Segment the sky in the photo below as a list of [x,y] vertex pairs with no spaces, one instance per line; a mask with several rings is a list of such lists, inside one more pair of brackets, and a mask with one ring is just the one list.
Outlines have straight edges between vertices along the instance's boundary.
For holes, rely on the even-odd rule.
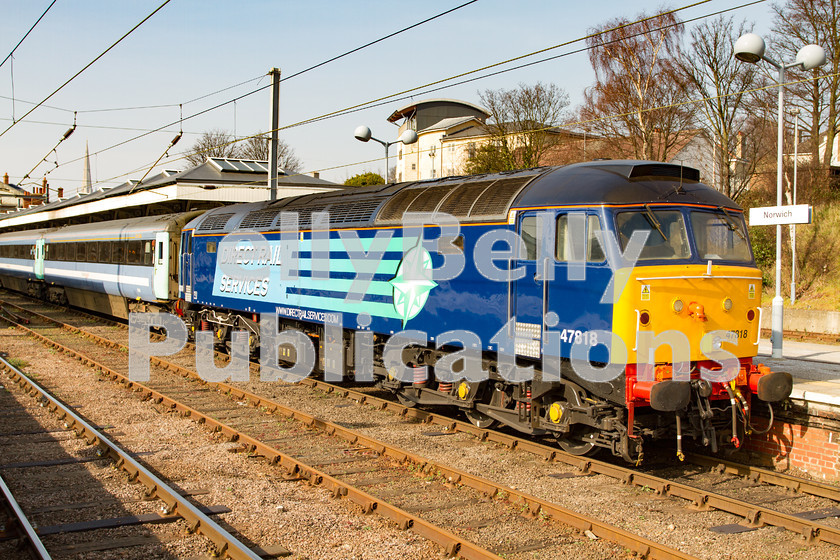
[[[154,170],[187,168],[183,155],[202,132],[217,128],[241,137],[270,129],[270,87],[194,118],[190,116],[269,84],[268,70],[276,66],[285,77],[465,3],[468,0],[428,0],[422,2],[310,0],[305,2],[285,0],[173,0],[35,111],[1,133],[157,8],[164,0],[58,0],[0,70],[0,174],[9,173],[11,183],[19,183],[28,171],[37,183],[46,174],[52,190],[60,186],[68,196],[82,185],[85,147],[89,145],[94,186],[112,186],[144,176],[181,128],[185,135]],[[384,172],[384,150],[379,144],[358,142],[352,133],[361,123],[370,127],[374,137],[391,142],[397,138],[397,128],[386,120],[392,112],[408,104],[428,98],[450,98],[480,104],[479,90],[516,88],[519,84],[555,83],[568,93],[572,108],[582,102],[584,89],[593,83],[594,75],[586,52],[572,53],[584,45],[578,42],[467,77],[475,77],[539,59],[569,53],[553,60],[431,92],[419,87],[583,37],[592,28],[614,18],[636,19],[642,12],[649,15],[664,4],[650,1],[478,0],[451,13],[281,83],[280,98],[280,138],[292,147],[307,173],[319,172],[321,178],[341,183],[349,177],[365,171]],[[0,60],[4,59],[53,0],[0,0]],[[768,36],[773,20],[769,1],[731,10],[726,16],[755,23],[755,32]],[[683,21],[743,5],[748,0],[712,0],[679,12]],[[297,123],[400,93],[373,107],[303,125]],[[76,131],[51,152],[75,119]],[[137,140],[125,141],[164,125],[171,125]],[[682,0],[665,6],[676,8],[697,2]]]

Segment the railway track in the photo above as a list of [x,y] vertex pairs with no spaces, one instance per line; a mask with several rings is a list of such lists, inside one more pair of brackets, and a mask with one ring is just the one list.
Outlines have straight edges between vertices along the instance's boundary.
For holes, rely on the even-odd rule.
[[[151,554],[167,556],[164,541],[176,539],[171,533],[159,534],[148,532],[148,524],[167,524],[178,520],[185,522],[190,533],[198,533],[211,542],[199,546],[223,558],[257,560],[259,556],[209,516],[230,510],[224,507],[203,508],[195,506],[184,496],[139,463],[136,458],[113,443],[106,435],[4,358],[0,358],[1,379],[7,390],[0,391],[0,438],[5,446],[0,465],[0,486],[13,519],[0,534],[0,554],[6,547],[6,558],[12,557],[19,543],[26,544],[34,558],[48,559],[54,554],[64,557],[120,549],[131,557],[143,558]],[[114,480],[112,467],[120,469],[125,475]],[[84,534],[84,540],[67,538],[80,533]],[[133,557],[129,554],[132,548],[140,549]],[[196,537],[182,536],[185,541]]]
[[[749,502],[652,474],[601,461],[569,455],[556,448],[548,447],[532,441],[491,430],[482,430],[468,423],[426,411],[405,407],[394,402],[373,396],[365,392],[332,385],[313,379],[305,379],[302,384],[327,394],[332,393],[359,403],[369,404],[407,418],[413,418],[451,433],[461,431],[474,435],[483,441],[494,442],[510,448],[534,454],[548,461],[565,464],[581,475],[594,474],[606,475],[627,485],[654,491],[657,495],[678,497],[686,500],[697,508],[719,510],[739,516],[743,520],[739,527],[729,527],[735,531],[751,529],[769,525],[781,527],[795,532],[810,542],[824,541],[835,545],[840,544],[840,529],[807,517],[825,518],[838,514],[827,506],[796,514],[780,512],[755,502]],[[770,485],[803,494],[822,498],[835,505],[840,499],[838,489],[829,485],[763,469],[721,460],[693,455],[688,458],[713,472],[735,475],[749,483],[742,490],[752,485],[763,486]],[[249,402],[254,405],[276,410],[315,426],[322,422],[309,415],[283,409],[282,405],[226,384],[216,384],[215,388],[225,392],[240,402]],[[170,363],[166,367],[177,370],[183,375],[194,375],[189,369]],[[444,480],[460,480],[448,475],[445,468],[435,467],[438,472],[445,473]],[[246,443],[245,450],[259,451],[255,444]],[[536,503],[523,498],[530,510]],[[536,511],[546,511],[546,504],[540,504]],[[71,330],[77,328],[69,325],[62,328]],[[336,429],[326,424],[327,431]],[[111,333],[117,338],[118,330]],[[22,308],[15,312],[26,313]]]
[[[142,385],[128,381],[126,353],[114,350],[119,343],[89,334],[82,338],[75,326],[59,325],[33,311],[17,307],[11,312],[19,318],[28,317],[29,326],[9,318],[10,304],[5,301],[3,317],[63,352],[75,354],[79,359],[163,407],[189,417],[238,442],[242,451],[264,457],[286,469],[288,479],[297,479],[331,490],[336,497],[343,497],[361,506],[365,512],[377,513],[442,546],[446,552],[468,558],[516,557],[537,550],[546,555],[568,554],[567,546],[579,547],[580,537],[572,537],[573,528],[595,540],[590,546],[607,546],[596,541],[606,540],[640,556],[652,558],[694,558],[689,555],[548,501],[428,459],[366,436],[355,431],[222,384],[199,383],[195,372],[174,363],[153,358],[152,383]],[[619,553],[617,548],[606,556]],[[551,518],[562,523],[548,523]]]
[[[835,344],[840,343],[840,335],[836,334],[809,332],[803,331],[783,330],[783,338],[803,342],[813,342],[827,344]],[[771,337],[772,333],[772,329],[763,329],[761,331],[761,337],[767,339]]]

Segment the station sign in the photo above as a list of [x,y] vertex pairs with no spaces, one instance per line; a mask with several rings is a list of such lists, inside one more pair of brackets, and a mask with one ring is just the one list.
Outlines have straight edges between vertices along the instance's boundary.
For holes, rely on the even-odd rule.
[[810,205],[804,204],[800,205],[791,205],[751,208],[749,214],[749,226],[764,225],[775,225],[804,224],[811,223],[812,219],[812,209]]

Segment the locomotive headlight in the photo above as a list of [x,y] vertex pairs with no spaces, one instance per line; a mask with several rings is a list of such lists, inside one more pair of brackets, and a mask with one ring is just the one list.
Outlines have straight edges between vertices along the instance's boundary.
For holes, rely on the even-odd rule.
[[722,301],[722,307],[725,312],[729,312],[732,308],[733,304],[732,300],[728,297]]
[[681,313],[684,307],[684,304],[682,300],[678,298],[675,298],[672,302],[672,308],[673,312],[678,314]]

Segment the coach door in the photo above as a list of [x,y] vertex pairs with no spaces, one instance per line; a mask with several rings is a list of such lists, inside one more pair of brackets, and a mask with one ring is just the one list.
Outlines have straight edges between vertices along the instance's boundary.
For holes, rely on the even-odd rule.
[[193,239],[191,231],[187,231],[182,234],[181,253],[181,270],[179,283],[183,291],[185,301],[192,302],[192,286],[193,282],[192,267],[192,261]]
[[[520,214],[517,224],[517,232],[524,242],[524,254],[519,254],[512,264],[512,269],[524,269],[524,276],[512,282],[509,307],[514,320],[516,354],[539,359],[541,353],[541,343],[544,311],[547,309],[548,285],[541,272],[543,267],[538,265],[539,253],[537,243],[537,234],[538,222],[536,212],[530,211]],[[549,258],[548,266],[553,266],[553,259]]]
[[155,297],[159,300],[164,300],[169,299],[169,233],[165,231],[155,233],[155,245],[153,249],[153,257],[154,275],[153,288]]
[[45,239],[37,239],[34,251],[34,273],[37,279],[43,279],[45,270]]

